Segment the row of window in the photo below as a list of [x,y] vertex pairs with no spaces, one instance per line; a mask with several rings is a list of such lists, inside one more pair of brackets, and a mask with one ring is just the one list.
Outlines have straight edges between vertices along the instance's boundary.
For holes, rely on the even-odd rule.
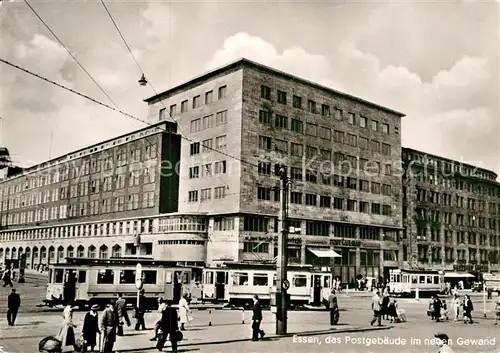
[[[419,226],[417,226],[417,240],[439,242],[443,239],[445,243],[451,243],[471,245],[488,246],[494,247],[500,244],[500,235],[490,234],[490,235],[472,232],[458,231],[454,232],[451,230],[446,230],[441,234],[440,230],[435,228],[430,228],[429,233],[427,228]],[[453,237],[454,233],[456,237]]]
[[418,255],[419,261],[424,262],[441,263],[443,260],[448,263],[452,263],[456,260],[465,262],[467,258],[467,250],[468,252],[468,261],[471,263],[486,263],[490,262],[497,263],[500,259],[496,251],[481,250],[477,251],[476,249],[460,250],[456,250],[456,255],[454,255],[455,249],[450,247],[437,248],[424,245],[418,245]]
[[[30,223],[80,217],[117,212],[129,211],[136,210],[140,208],[153,208],[159,201],[153,190],[149,192],[137,193],[126,196],[122,196],[84,202],[74,204],[57,206],[44,208],[22,212],[11,213],[2,215],[2,225],[16,225]],[[142,198],[142,204],[140,201]]]
[[189,167],[189,179],[195,179],[203,177],[211,177],[212,175],[225,174],[227,171],[227,165],[226,161],[216,161],[218,162],[204,164],[200,166]]
[[226,110],[215,113],[215,118],[213,114],[205,116],[202,118],[198,118],[191,120],[190,129],[190,133],[194,133],[206,130],[211,128],[217,126],[227,123],[227,110]]
[[[451,224],[461,226],[466,226],[485,229],[495,230],[500,227],[500,220],[492,218],[488,219],[484,217],[477,217],[474,215],[455,214],[451,212],[443,212],[436,210],[429,210],[422,208],[415,208],[415,219],[419,221],[427,221],[437,223]],[[403,218],[407,218],[407,210],[405,205],[403,208]]]
[[[157,158],[157,144],[151,144],[145,142],[144,151],[141,147],[128,150],[126,147],[116,149],[116,157],[113,151],[96,155],[92,155],[91,159],[88,158],[79,160],[75,160],[68,163],[56,166],[44,171],[42,175],[24,178],[22,182],[21,181],[14,185],[0,189],[0,195],[3,198],[13,194],[50,185],[71,179],[74,179],[91,174],[101,173],[103,171],[112,170],[115,166],[119,167],[138,162],[152,160]],[[130,156],[127,160],[128,154]]]
[[[353,134],[344,132],[340,130],[333,130],[333,135],[331,127],[319,126],[317,124],[306,122],[304,127],[304,122],[298,119],[291,119],[290,124],[288,117],[276,114],[274,121],[274,126],[283,129],[289,129],[294,132],[314,137],[318,137],[331,142],[333,137],[333,142],[345,144],[349,146],[356,147],[385,155],[391,155],[391,145],[371,139]],[[261,110],[259,112],[259,122],[263,124],[273,126],[272,117],[272,112]]]
[[220,186],[218,187],[214,187],[212,192],[212,188],[207,188],[199,190],[192,190],[188,192],[188,202],[192,203],[197,202],[206,202],[211,200],[212,198],[216,200],[219,199],[224,199],[226,196],[226,186]]
[[[192,104],[191,106],[193,110],[199,108],[204,104],[206,105],[210,104],[214,102],[214,94],[213,89],[204,93],[203,100],[201,95],[194,96],[192,99]],[[217,89],[217,99],[220,100],[225,99],[227,91],[227,86],[222,86]],[[182,101],[180,105],[180,113],[186,113],[189,108],[189,100],[187,99]],[[170,117],[175,117],[178,113],[177,104],[172,104],[169,109],[169,113]],[[166,112],[166,108],[162,108],[159,112],[159,117],[160,121],[167,120]]]
[[[386,134],[390,134],[390,129],[389,124],[379,122],[372,119],[369,122],[369,119],[361,115],[357,116],[352,112],[344,112],[341,108],[335,107],[331,109],[330,105],[326,104],[319,104],[312,100],[307,100],[307,106],[305,106],[302,97],[297,95],[292,95],[292,106],[298,109],[302,109],[306,108],[309,113],[318,114],[326,118],[333,117],[340,121],[346,120],[350,125],[358,125],[363,128],[369,128],[374,131],[379,131]],[[260,97],[267,100],[274,100],[271,87],[261,85]],[[289,100],[287,91],[277,90],[276,95],[276,101],[280,104],[287,105]],[[395,135],[399,133],[399,129],[395,125],[394,130]]]
[[445,187],[452,188],[462,191],[466,191],[472,193],[480,195],[495,197],[500,198],[500,187],[492,187],[475,183],[469,183],[465,181],[448,177],[444,177],[427,172],[428,173],[413,173],[412,176],[419,182],[437,186],[441,185]]

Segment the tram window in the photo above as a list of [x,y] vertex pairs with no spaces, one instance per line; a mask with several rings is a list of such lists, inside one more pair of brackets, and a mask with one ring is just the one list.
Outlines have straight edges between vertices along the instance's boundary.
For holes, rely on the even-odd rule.
[[440,283],[439,279],[441,278],[438,276],[434,276],[434,284],[439,284]]
[[427,277],[422,275],[420,276],[419,277],[419,283],[421,284],[425,284],[425,277]]
[[427,284],[432,284],[432,276],[427,276]]
[[405,275],[403,275],[402,278],[402,283],[408,283],[408,280],[409,276]]
[[248,284],[248,274],[246,273],[235,273],[232,275],[233,281],[233,285],[247,286]]
[[168,284],[172,284],[172,272],[170,271],[165,271],[165,283]]
[[97,284],[113,284],[114,282],[114,271],[112,270],[99,270],[98,274],[97,275]]
[[273,286],[276,286],[277,282],[277,275],[275,274],[273,274]]
[[306,287],[307,285],[307,275],[302,275],[296,274],[298,275],[294,275],[293,280],[293,287]]
[[81,283],[86,283],[86,271],[84,270],[80,270],[78,273],[78,282]]
[[417,276],[413,275],[412,274],[411,279],[413,284],[417,284],[418,283],[417,278]]
[[268,275],[265,273],[255,273],[253,277],[253,285],[256,286],[268,286]]
[[145,270],[147,271],[143,271],[142,275],[144,284],[156,284],[157,282],[157,271],[153,270]]
[[205,273],[205,284],[214,284],[214,273],[211,271]]
[[64,270],[60,269],[56,269],[54,273],[54,283],[63,283],[64,275]]
[[135,270],[121,270],[120,273],[120,284],[134,284],[135,282]]

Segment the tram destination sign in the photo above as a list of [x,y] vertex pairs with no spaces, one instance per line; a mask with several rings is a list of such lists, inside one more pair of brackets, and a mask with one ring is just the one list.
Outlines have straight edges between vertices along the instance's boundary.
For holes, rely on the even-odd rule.
[[355,247],[360,247],[362,243],[361,240],[353,239],[330,239],[330,245],[333,246]]

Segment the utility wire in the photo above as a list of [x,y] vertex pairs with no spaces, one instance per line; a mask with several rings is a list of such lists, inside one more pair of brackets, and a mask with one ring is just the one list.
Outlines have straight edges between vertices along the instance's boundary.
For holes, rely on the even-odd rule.
[[[112,107],[109,105],[101,102],[89,96],[67,87],[44,77],[33,72],[18,66],[0,57],[0,62],[1,62],[14,68],[36,77],[44,81],[52,84],[77,95],[93,102],[94,103],[119,113],[123,115],[148,125],[152,126],[154,125],[144,120],[138,118],[119,109]],[[220,154],[239,161],[244,164],[249,165],[253,167],[258,167],[258,165],[247,161],[240,158],[227,153],[216,149],[211,147],[206,146],[204,147],[208,149],[216,152]],[[195,141],[185,136],[181,135],[181,139],[182,138],[193,143],[198,142],[200,141]]]
[[119,107],[92,76],[83,66],[73,54],[69,49],[59,38],[52,30],[48,25],[39,15],[36,11],[29,3],[27,0],[23,0],[31,10],[36,16],[44,25],[47,29],[53,36],[75,61],[80,67],[95,84],[108,99],[117,109]]

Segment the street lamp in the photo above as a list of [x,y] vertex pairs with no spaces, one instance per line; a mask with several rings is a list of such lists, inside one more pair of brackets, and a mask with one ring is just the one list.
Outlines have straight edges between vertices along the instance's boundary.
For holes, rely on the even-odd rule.
[[288,254],[287,250],[288,236],[288,191],[289,181],[287,177],[287,169],[284,167],[280,167],[278,174],[282,181],[282,191],[281,195],[282,199],[281,207],[281,220],[282,232],[281,237],[278,238],[278,250],[277,273],[277,285],[276,302],[277,306],[276,319],[276,334],[283,335],[287,333],[287,314],[288,304],[287,291],[290,285],[290,284],[287,278],[287,270]]

